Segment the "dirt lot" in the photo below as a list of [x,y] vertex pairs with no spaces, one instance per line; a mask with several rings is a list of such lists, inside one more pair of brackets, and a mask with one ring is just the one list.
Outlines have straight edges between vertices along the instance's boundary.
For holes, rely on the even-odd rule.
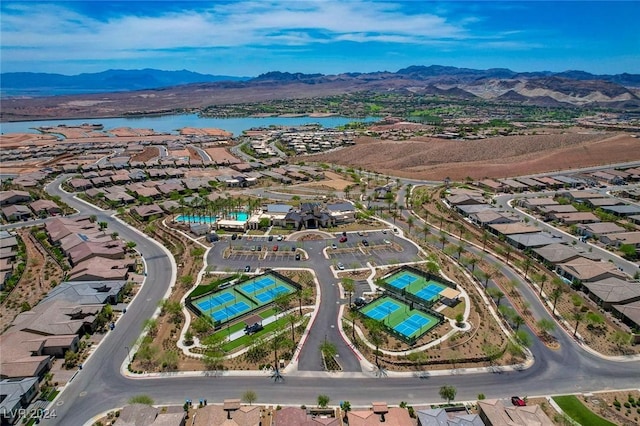
[[[640,424],[640,403],[638,403],[640,396],[640,391],[623,391],[619,392],[612,392],[588,394],[583,397],[579,397],[582,403],[584,404],[595,413],[616,424],[626,426],[631,426]],[[618,409],[616,401],[618,401],[620,406]]]
[[180,130],[180,134],[183,135],[209,136],[232,137],[232,133],[221,129],[213,128],[184,128]]
[[56,136],[48,134],[44,135],[42,134],[12,133],[14,134],[0,135],[0,147],[3,149],[10,149],[23,147],[29,145],[41,146],[48,145],[52,145],[56,143]]
[[146,147],[141,153],[137,154],[134,156],[132,156],[131,161],[140,161],[145,162],[153,158],[155,158],[159,156],[159,149],[156,147]]
[[27,257],[27,265],[20,280],[14,289],[0,306],[0,323],[3,329],[14,319],[17,314],[24,310],[27,306],[32,307],[36,305],[43,297],[47,293],[56,285],[61,282],[63,274],[62,269],[47,255],[45,258],[43,249],[37,247],[35,241],[30,239],[28,230],[24,229],[18,232],[25,245]]
[[476,179],[487,177],[496,178],[521,175],[635,160],[640,159],[640,140],[629,135],[603,132],[582,133],[573,130],[564,134],[501,137],[475,141],[465,141],[425,138],[403,141],[393,141],[370,138],[360,138],[355,146],[329,153],[313,156],[314,161],[336,163],[347,166],[360,167],[382,173],[414,178],[440,180],[447,176],[457,181],[469,176]]
[[326,179],[319,181],[311,183],[298,185],[296,186],[307,188],[314,188],[325,189],[329,188],[338,191],[343,191],[347,186],[354,185],[354,182],[343,179],[342,176],[332,172],[324,172]]

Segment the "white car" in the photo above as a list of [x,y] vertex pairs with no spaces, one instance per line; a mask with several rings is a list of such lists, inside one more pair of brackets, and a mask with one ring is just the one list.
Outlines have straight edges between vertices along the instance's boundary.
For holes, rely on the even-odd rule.
[[277,241],[281,241],[283,240],[283,236],[282,235],[278,235],[277,237]]
[[332,249],[337,249],[337,245],[335,243],[333,244],[332,245]]
[[391,241],[387,240],[389,239],[385,239],[383,240],[384,244],[391,244]]
[[344,270],[345,268],[345,267],[343,263],[339,263],[338,262],[337,267],[340,270]]

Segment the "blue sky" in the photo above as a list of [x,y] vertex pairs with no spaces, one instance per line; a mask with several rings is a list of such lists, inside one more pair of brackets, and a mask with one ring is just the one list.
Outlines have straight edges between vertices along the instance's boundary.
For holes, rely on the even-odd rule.
[[60,1],[52,2],[3,0],[0,5],[1,72],[27,71],[59,73],[68,75],[112,69],[156,68],[166,70],[184,69],[211,74],[253,76],[269,71],[280,71],[334,74],[344,72],[394,71],[410,65],[445,65],[473,68],[509,68],[515,71],[549,71],[582,70],[594,73],[640,73],[640,2],[514,1],[457,1],[453,2],[336,0],[318,1],[162,1]]

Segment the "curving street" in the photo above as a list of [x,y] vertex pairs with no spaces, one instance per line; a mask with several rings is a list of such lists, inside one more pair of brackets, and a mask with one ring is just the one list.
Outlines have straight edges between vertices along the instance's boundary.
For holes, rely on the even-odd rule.
[[[550,350],[535,339],[531,349],[535,359],[533,366],[526,370],[488,374],[465,374],[464,368],[451,372],[432,372],[426,375],[394,375],[378,378],[370,371],[361,371],[356,356],[349,356],[350,350],[339,334],[336,325],[339,299],[337,281],[330,272],[331,261],[318,254],[327,242],[303,243],[312,258],[305,263],[313,263],[322,287],[323,303],[301,354],[297,372],[287,374],[284,382],[274,383],[266,374],[210,376],[174,373],[152,378],[133,379],[122,376],[119,371],[127,355],[127,350],[139,336],[144,321],[151,317],[173,280],[171,260],[160,246],[102,211],[90,206],[59,189],[60,177],[47,188],[51,194],[58,195],[68,204],[84,214],[94,214],[124,239],[135,241],[147,264],[148,272],[146,283],[127,311],[74,378],[54,402],[57,418],[43,421],[43,424],[83,424],[99,413],[125,404],[131,396],[142,394],[150,395],[157,404],[182,404],[186,398],[206,398],[211,402],[239,396],[247,389],[255,390],[261,404],[302,405],[315,401],[319,393],[327,394],[332,401],[349,400],[353,406],[365,406],[376,400],[384,400],[394,405],[402,401],[415,404],[441,400],[437,391],[444,384],[455,385],[458,390],[457,400],[475,400],[480,392],[489,397],[504,397],[513,394],[536,395],[637,388],[640,381],[640,362],[619,362],[603,359],[584,350],[562,331],[555,332],[562,346],[558,351]],[[318,372],[319,354],[317,348],[326,335],[327,339],[337,344],[345,374]],[[531,304],[531,309],[538,315],[547,315],[532,291],[522,291],[523,295]]]

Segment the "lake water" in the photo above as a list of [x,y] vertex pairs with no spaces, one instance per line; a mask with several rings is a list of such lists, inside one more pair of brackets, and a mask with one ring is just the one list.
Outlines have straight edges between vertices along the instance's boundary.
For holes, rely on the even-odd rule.
[[0,133],[6,134],[11,133],[39,133],[33,128],[45,126],[56,126],[60,124],[71,125],[77,125],[85,123],[101,123],[106,130],[120,127],[149,128],[159,132],[177,133],[177,130],[185,127],[206,128],[218,128],[231,132],[236,136],[241,134],[243,130],[258,127],[267,127],[271,125],[294,126],[299,126],[307,124],[319,124],[325,128],[332,128],[352,122],[369,122],[379,120],[375,117],[360,118],[332,117],[273,117],[257,118],[253,117],[235,118],[202,118],[195,114],[187,114],[183,115],[169,115],[134,118],[121,118],[52,120],[0,123]]

